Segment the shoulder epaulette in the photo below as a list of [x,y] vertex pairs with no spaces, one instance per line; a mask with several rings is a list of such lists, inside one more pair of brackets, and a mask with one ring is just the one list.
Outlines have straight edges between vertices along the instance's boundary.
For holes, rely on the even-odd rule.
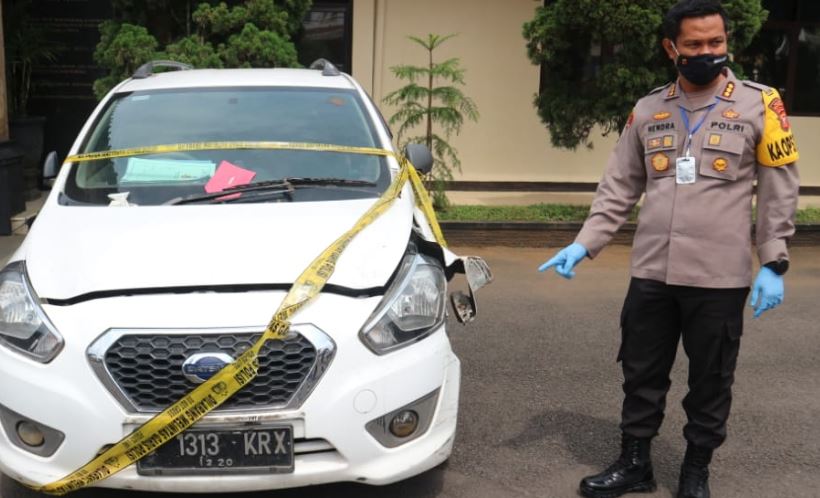
[[772,87],[752,81],[748,80],[743,80],[742,82],[744,85],[762,92],[769,91]]
[[656,88],[652,90],[647,94],[650,95],[651,95],[659,92],[669,87],[669,85],[673,84],[673,82],[671,82]]

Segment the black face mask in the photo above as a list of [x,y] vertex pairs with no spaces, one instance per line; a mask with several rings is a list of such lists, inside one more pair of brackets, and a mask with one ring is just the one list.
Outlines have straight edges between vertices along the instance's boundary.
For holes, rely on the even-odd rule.
[[721,71],[728,61],[728,54],[717,55],[709,54],[694,56],[683,56],[679,54],[673,43],[673,47],[678,55],[676,62],[676,66],[682,76],[695,85],[703,86],[707,85],[717,78]]

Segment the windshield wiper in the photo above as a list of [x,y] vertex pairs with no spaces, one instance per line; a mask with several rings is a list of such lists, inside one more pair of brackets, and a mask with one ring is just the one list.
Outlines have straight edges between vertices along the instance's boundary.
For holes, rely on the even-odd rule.
[[183,197],[178,197],[165,202],[164,205],[177,205],[212,200],[217,200],[220,202],[228,202],[238,197],[232,197],[228,199],[219,199],[239,192],[260,191],[264,191],[270,193],[286,193],[291,194],[294,190],[293,185],[283,180],[273,180],[271,181],[257,182],[230,187],[217,192],[207,193],[199,193]]
[[279,181],[290,183],[295,186],[306,185],[321,185],[344,186],[377,186],[375,182],[363,180],[356,180],[339,178],[325,177],[286,177]]
[[[376,186],[375,182],[360,180],[354,180],[338,178],[286,177],[285,178],[251,183],[229,187],[218,192],[197,194],[171,199],[163,204],[168,205],[176,205],[211,200],[215,200],[219,202],[229,202],[242,200],[246,201],[255,197],[260,197],[280,193],[291,195],[295,189],[304,186]],[[235,193],[260,192],[250,197],[231,197],[227,199],[219,199],[234,194]]]

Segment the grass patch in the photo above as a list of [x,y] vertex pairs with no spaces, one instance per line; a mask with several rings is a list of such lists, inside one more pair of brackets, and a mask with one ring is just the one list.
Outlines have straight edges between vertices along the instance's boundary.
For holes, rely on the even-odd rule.
[[[517,221],[540,222],[568,222],[575,221],[580,222],[585,220],[591,207],[586,205],[552,204],[534,204],[532,205],[500,206],[474,205],[454,205],[443,211],[437,213],[439,219],[443,221]],[[636,220],[637,206],[629,219]]]
[[[531,205],[505,206],[470,205],[454,205],[443,211],[437,213],[438,219],[442,221],[513,221],[536,222],[581,222],[585,220],[589,211],[589,206],[585,205],[551,204],[535,204]],[[796,222],[801,224],[812,223],[820,223],[820,208],[810,207],[796,211]],[[636,221],[639,208],[635,206],[629,218],[630,221]]]
[[797,210],[796,215],[796,223],[802,224],[811,223],[820,223],[820,208],[812,207],[808,207],[806,208]]

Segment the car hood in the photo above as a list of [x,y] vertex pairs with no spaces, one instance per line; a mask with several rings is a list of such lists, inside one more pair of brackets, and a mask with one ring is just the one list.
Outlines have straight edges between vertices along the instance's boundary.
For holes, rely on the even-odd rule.
[[[316,256],[347,230],[376,200],[360,200],[289,203],[121,207],[83,207],[49,204],[41,212],[27,237],[24,254],[32,287],[42,299],[71,299],[88,293],[120,290],[255,284],[291,284]],[[337,268],[328,283],[355,289],[366,289],[385,286],[405,251],[409,240],[413,214],[412,196],[406,188],[390,209],[354,238],[338,261]]]

